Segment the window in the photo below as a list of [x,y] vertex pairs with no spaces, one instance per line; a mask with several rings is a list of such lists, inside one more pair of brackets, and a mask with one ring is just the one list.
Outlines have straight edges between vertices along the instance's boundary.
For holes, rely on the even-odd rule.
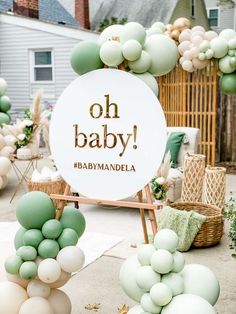
[[191,16],[194,17],[195,17],[195,13],[196,5],[195,7],[196,1],[197,0],[191,0]]
[[210,27],[216,27],[218,26],[219,14],[219,9],[217,8],[213,8],[215,9],[209,9],[208,12],[208,18]]
[[51,50],[32,50],[31,53],[31,80],[32,82],[53,81],[53,55]]

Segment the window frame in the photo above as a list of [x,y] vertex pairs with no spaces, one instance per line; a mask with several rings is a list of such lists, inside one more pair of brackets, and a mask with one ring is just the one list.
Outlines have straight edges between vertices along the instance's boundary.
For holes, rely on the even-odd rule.
[[[210,28],[216,28],[220,27],[220,11],[219,7],[211,7],[207,8],[207,16]],[[211,26],[210,23],[210,11],[212,10],[217,10],[218,12],[217,25],[215,26]]]
[[[33,84],[54,84],[55,82],[55,74],[54,69],[55,71],[54,60],[54,50],[51,48],[34,48],[29,50],[30,58],[29,57],[30,63],[30,83]],[[51,68],[52,70],[52,80],[35,80],[35,68]],[[51,63],[49,66],[48,64],[42,65],[36,65],[35,62],[35,52],[51,52]]]

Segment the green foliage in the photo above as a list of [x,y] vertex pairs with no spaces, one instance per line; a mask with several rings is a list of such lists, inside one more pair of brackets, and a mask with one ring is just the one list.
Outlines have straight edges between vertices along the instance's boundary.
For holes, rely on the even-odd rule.
[[151,185],[152,193],[155,199],[157,200],[161,200],[166,198],[166,195],[168,190],[170,186],[169,182],[163,178],[162,177],[161,179],[163,179],[163,183],[158,183],[158,179],[159,179],[161,178],[160,177],[155,176],[151,181]]
[[[230,248],[234,250],[236,252],[236,197],[231,197],[228,203],[226,204],[225,209],[224,216],[230,223],[229,235],[228,235],[231,241]],[[232,257],[236,258],[236,253],[232,253]]]
[[[23,133],[25,136],[25,138],[21,140],[18,140],[15,144],[17,149],[23,147],[27,145],[31,142],[33,135],[34,128],[33,124],[31,125],[25,125],[25,127],[23,129]],[[31,111],[27,108],[25,108],[24,111],[24,119],[27,120],[32,120],[32,115]]]
[[106,28],[109,26],[116,24],[120,24],[123,25],[127,22],[127,18],[118,19],[117,17],[113,17],[109,20],[110,19],[105,19],[101,22],[100,23],[98,31],[101,32]]

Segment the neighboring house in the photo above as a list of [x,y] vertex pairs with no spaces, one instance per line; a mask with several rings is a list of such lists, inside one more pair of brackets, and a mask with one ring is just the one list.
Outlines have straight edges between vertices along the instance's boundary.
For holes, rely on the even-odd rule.
[[219,32],[224,29],[228,28],[235,29],[236,31],[236,0],[205,0],[205,2],[207,10],[209,22],[210,27],[214,30],[218,32]]
[[[28,17],[4,13],[0,13],[0,77],[2,77],[8,82],[8,90],[7,95],[11,98],[13,105],[12,110],[14,115],[26,107],[32,104],[34,93],[41,87],[44,91],[43,100],[48,102],[54,104],[62,92],[69,83],[78,76],[74,73],[70,65],[70,53],[75,44],[82,40],[90,39],[95,41],[99,35],[92,32],[76,27],[77,28],[55,24]],[[0,0],[1,5],[3,0]]]
[[[83,3],[89,2],[89,12],[91,29],[98,30],[100,23],[105,19],[110,19],[113,17],[117,17],[118,19],[127,18],[128,21],[135,21],[141,23],[144,27],[149,28],[155,21],[160,21],[166,24],[171,23],[178,17],[184,17],[189,18],[193,25],[203,25],[207,30],[209,26],[207,16],[204,0],[130,0],[132,1],[124,0],[58,0],[77,20],[76,14],[76,5],[80,5],[82,1]],[[82,23],[80,19],[81,25]]]

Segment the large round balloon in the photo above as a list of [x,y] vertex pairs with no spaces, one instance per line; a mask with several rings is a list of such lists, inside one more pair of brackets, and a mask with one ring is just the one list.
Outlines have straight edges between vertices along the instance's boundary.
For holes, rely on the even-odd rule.
[[156,96],[158,96],[158,94],[159,90],[157,81],[153,75],[148,72],[140,74],[135,73],[131,73],[140,79],[148,85]]
[[181,273],[184,281],[184,293],[187,293],[197,295],[203,298],[208,301],[211,305],[215,305],[218,299],[220,292],[220,288],[219,283],[214,273],[210,269],[203,265],[197,264],[187,264]]
[[70,206],[66,206],[64,209],[64,210],[60,219],[61,225],[62,223],[63,228],[69,228],[74,229],[77,233],[79,238],[82,234],[83,234],[86,226],[86,222],[84,217],[82,213],[77,209],[74,208]]
[[172,300],[166,307],[164,307],[161,313],[164,314],[216,314],[216,312],[212,306],[207,301],[200,297],[195,295],[187,294],[183,294],[175,297]]
[[225,74],[221,77],[220,84],[220,88],[223,93],[227,95],[231,95],[236,94],[236,72],[229,74]]
[[0,126],[4,124],[9,124],[10,122],[10,118],[6,113],[2,112],[0,112]]
[[121,31],[120,36],[120,42],[123,43],[131,39],[135,39],[136,40],[142,45],[144,44],[146,36],[146,32],[143,26],[140,24],[136,22],[130,22],[126,24],[125,24]]
[[151,66],[149,70],[150,73],[154,75],[159,76],[164,75],[171,71],[175,66],[177,62],[178,56],[178,50],[173,40],[164,35],[158,34],[160,35],[153,35],[147,38],[146,42],[144,46],[144,50],[149,54],[152,60]]
[[29,229],[41,229],[43,225],[46,221],[55,217],[56,210],[53,202],[49,196],[45,193],[37,191],[33,191],[28,193],[21,197],[16,208],[16,215],[19,222],[24,228]]
[[50,305],[49,301],[44,298],[40,297],[33,297],[31,298],[30,298],[22,304],[21,308],[20,309],[19,314],[33,314],[31,313],[38,314],[54,314],[52,307]]
[[48,299],[49,302],[53,310],[53,313],[56,314],[62,314],[60,313],[67,314],[71,314],[71,303],[69,298],[66,293],[62,291],[57,289],[53,289]]
[[114,24],[104,29],[102,33],[100,35],[98,41],[100,45],[101,45],[107,41],[112,39],[114,40],[118,39],[119,40],[121,32],[124,26],[119,24]]
[[3,96],[5,93],[7,88],[7,84],[5,80],[2,78],[0,78],[0,96]]
[[119,277],[121,284],[122,287],[125,293],[132,299],[138,302],[140,302],[141,298],[144,293],[144,291],[138,287],[136,280],[136,274],[141,265],[138,260],[136,255],[129,257],[123,264],[120,270],[120,274]]
[[111,40],[106,42],[101,46],[100,53],[100,57],[104,64],[111,67],[115,67],[122,63],[124,59],[122,52],[122,46],[119,41],[113,40]]
[[24,288],[15,283],[6,281],[2,281],[1,283],[0,281],[0,314],[18,314],[21,306],[28,298],[27,294]]
[[236,37],[236,33],[235,30],[231,29],[225,29],[223,30],[219,33],[219,37],[225,38],[228,42],[231,38],[232,39]]
[[11,102],[9,97],[7,96],[1,96],[0,99],[0,111],[5,112],[7,112],[11,107]]
[[94,70],[99,69],[103,67],[103,64],[101,60],[99,55],[100,51],[100,46],[98,43],[91,41],[82,41],[79,43],[73,48],[70,59],[71,65],[73,69],[77,74],[81,75]]
[[141,265],[151,265],[151,257],[152,255],[156,250],[153,244],[142,244],[139,249],[137,255],[138,260]]
[[5,157],[1,156],[0,157],[0,176],[6,175],[10,170],[11,168],[11,163],[9,159]]

